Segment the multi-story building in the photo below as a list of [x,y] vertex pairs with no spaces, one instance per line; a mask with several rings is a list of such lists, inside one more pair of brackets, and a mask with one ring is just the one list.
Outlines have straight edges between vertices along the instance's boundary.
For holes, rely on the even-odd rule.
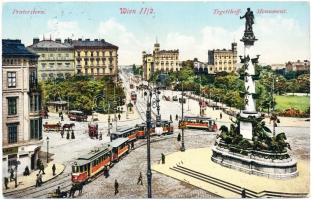
[[74,56],[74,48],[67,44],[62,43],[61,39],[56,39],[55,41],[51,40],[45,40],[39,41],[39,38],[33,38],[33,44],[27,48],[33,52],[34,52],[40,56],[38,60],[38,80],[45,80],[53,78],[64,78],[75,75]]
[[74,49],[75,65],[76,70],[76,74],[85,75],[89,75],[97,77],[108,76],[116,77],[118,73],[118,47],[114,45],[107,42],[103,39],[100,40],[96,39],[93,42],[89,39],[84,40],[80,39],[76,40],[66,39],[65,43],[71,44]]
[[290,62],[290,61],[285,64],[286,68],[286,71],[306,71],[310,70],[310,62],[309,60],[305,60],[303,61],[297,60],[297,62]]
[[232,43],[231,45],[231,49],[224,49],[220,50],[220,49],[209,50],[208,53],[208,67],[209,73],[213,74],[215,73],[224,71],[229,72],[235,72],[237,69],[237,43]]
[[41,100],[37,77],[37,69],[38,55],[35,54],[26,49],[20,40],[2,40],[2,125],[3,171],[3,176],[8,176],[8,169],[15,169],[15,165],[19,163],[17,173],[21,175],[27,165],[30,170],[37,168],[35,164],[42,144],[42,119],[39,114],[41,105]]
[[193,64],[195,73],[208,73],[208,67],[207,63],[206,63],[199,61],[196,57],[193,61]]
[[160,50],[160,44],[156,42],[154,45],[154,49],[152,54],[146,54],[145,50],[144,52],[143,50],[143,74],[144,80],[149,80],[150,76],[156,71],[168,72],[171,71],[179,71],[180,69],[179,54],[179,50]]

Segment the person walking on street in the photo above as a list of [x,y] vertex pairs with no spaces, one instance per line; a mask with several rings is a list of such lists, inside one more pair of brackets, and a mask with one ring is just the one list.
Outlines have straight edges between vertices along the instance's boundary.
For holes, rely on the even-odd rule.
[[40,172],[39,175],[39,186],[41,186],[43,182],[42,178],[42,174]]
[[71,135],[71,139],[75,139],[74,130],[72,130]]
[[4,179],[5,188],[6,190],[10,188],[8,186],[9,180],[6,176]]
[[172,115],[170,113],[170,120],[172,123]]
[[176,118],[175,118],[177,122],[178,120],[178,115],[176,113]]
[[9,171],[10,173],[10,182],[14,180],[15,180],[14,177],[14,171],[11,167]]
[[41,159],[37,159],[37,169],[40,169],[41,163],[42,162]]
[[161,156],[162,164],[165,164],[165,156],[162,152]]
[[66,138],[67,140],[70,139],[70,135],[69,130],[68,128]]
[[139,182],[142,186],[143,185],[142,178],[142,173],[140,172],[137,184],[138,186]]
[[220,113],[220,119],[222,119],[222,113]]
[[52,167],[53,176],[55,176],[56,167],[54,163]]
[[44,170],[44,166],[42,162],[41,163],[39,173],[42,171],[42,174],[45,174]]
[[116,179],[115,180],[115,184],[114,185],[115,191],[115,195],[119,193],[118,189],[119,185]]
[[121,116],[119,112],[118,116],[119,122],[120,120]]
[[62,138],[63,138],[64,134],[64,129],[62,129],[60,133]]
[[36,176],[36,183],[35,187],[39,187],[40,184],[39,175],[38,173]]
[[56,194],[59,198],[60,197],[61,191],[60,186],[58,186],[58,188],[56,190]]

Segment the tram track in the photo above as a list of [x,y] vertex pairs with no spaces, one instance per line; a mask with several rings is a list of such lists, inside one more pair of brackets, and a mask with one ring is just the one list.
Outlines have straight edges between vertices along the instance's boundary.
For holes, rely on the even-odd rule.
[[[61,190],[64,191],[68,191],[71,187],[72,183],[70,178],[71,174],[72,173],[66,173],[61,175],[52,180],[46,182],[40,187],[34,187],[34,186],[16,191],[9,192],[4,194],[4,197],[13,199],[14,198],[47,198],[48,193],[54,192],[58,186],[61,186]],[[177,136],[172,134],[172,135],[159,136],[155,136],[151,138],[150,143],[155,143],[160,142],[166,140],[173,139],[177,138]],[[147,145],[147,143],[146,139],[142,139],[144,140],[138,140],[138,141],[135,146],[130,152],[130,153],[135,150],[145,146]],[[183,136],[185,137],[192,137],[207,134],[212,132],[204,132],[199,133],[199,131],[191,131],[196,133],[187,135]],[[101,176],[104,172],[100,172],[92,179],[94,180]]]

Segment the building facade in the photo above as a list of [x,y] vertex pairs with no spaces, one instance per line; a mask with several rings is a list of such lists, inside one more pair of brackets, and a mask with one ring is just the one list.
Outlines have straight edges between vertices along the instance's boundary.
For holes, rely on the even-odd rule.
[[220,49],[209,50],[208,53],[208,69],[210,74],[216,74],[214,73],[225,71],[229,73],[230,72],[236,72],[237,68],[237,43],[232,43],[231,45],[231,49],[224,49],[220,50]]
[[306,71],[310,70],[310,62],[309,60],[305,60],[303,61],[298,60],[295,62],[290,62],[290,61],[285,64],[286,70],[286,71],[290,72],[288,71]]
[[149,80],[152,74],[157,71],[165,72],[174,71],[179,71],[181,66],[179,60],[179,50],[160,50],[160,46],[159,42],[154,44],[154,49],[152,54],[146,54],[145,50],[144,52],[143,50],[143,57],[142,61],[143,65],[143,74],[144,80]]
[[206,73],[207,75],[208,71],[208,64],[200,61],[199,60],[195,58],[193,62],[194,69],[195,73]]
[[3,176],[8,177],[8,171],[10,168],[14,169],[18,162],[17,173],[21,175],[27,165],[31,171],[36,168],[36,163],[42,143],[42,118],[40,117],[41,99],[37,77],[37,71],[38,55],[31,52],[22,44],[20,40],[2,40],[2,113],[2,124],[3,172]]
[[66,39],[64,43],[69,44],[74,48],[75,70],[76,74],[84,75],[88,75],[96,77],[100,77],[107,76],[117,77],[118,73],[118,47],[114,45],[107,42],[103,39],[100,40],[96,39],[93,42],[89,39],[84,40],[80,39],[76,40]]
[[44,80],[56,78],[64,78],[75,75],[74,48],[67,44],[62,43],[61,39],[56,39],[55,41],[51,40],[45,40],[39,41],[39,38],[34,38],[32,45],[28,47],[29,50],[39,55],[38,64],[38,76],[39,80]]

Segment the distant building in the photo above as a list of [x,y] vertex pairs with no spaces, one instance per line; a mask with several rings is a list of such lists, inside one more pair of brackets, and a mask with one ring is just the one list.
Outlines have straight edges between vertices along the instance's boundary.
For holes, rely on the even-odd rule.
[[297,60],[296,62],[292,62],[288,61],[285,65],[286,67],[286,71],[305,71],[310,70],[310,62],[309,60],[305,60],[303,61]]
[[39,56],[27,50],[20,40],[2,40],[2,143],[3,155],[2,159],[3,169],[3,177],[8,177],[8,169],[12,168],[15,169],[16,163],[20,163],[18,166],[18,174],[22,174],[22,173],[27,165],[30,170],[36,169],[36,163],[42,143],[42,119],[40,116],[39,112],[41,108],[41,98],[37,78],[37,65]]
[[71,44],[74,49],[75,63],[76,73],[82,75],[90,75],[96,77],[110,76],[115,77],[118,75],[118,47],[105,41],[104,39],[91,41],[89,38],[84,40],[80,39],[76,40],[66,39],[65,42]]
[[193,62],[195,73],[208,73],[208,64],[200,61],[199,60],[195,58]]
[[154,44],[154,49],[152,54],[146,54],[145,50],[144,52],[143,50],[143,76],[144,80],[149,80],[150,77],[154,72],[159,71],[165,72],[174,71],[179,71],[180,69],[179,54],[179,50],[160,50],[160,46],[159,42]]
[[55,40],[56,41],[50,40],[45,40],[39,41],[38,37],[33,39],[33,44],[27,48],[34,52],[40,56],[38,62],[38,76],[39,80],[44,80],[56,78],[64,78],[75,75],[74,57],[74,53],[73,48],[68,44],[62,43],[60,38]]
[[227,72],[235,72],[237,69],[237,43],[232,43],[231,45],[231,49],[224,49],[220,50],[220,49],[213,50],[209,50],[208,53],[208,67],[209,73],[214,74],[218,72],[226,71]]

